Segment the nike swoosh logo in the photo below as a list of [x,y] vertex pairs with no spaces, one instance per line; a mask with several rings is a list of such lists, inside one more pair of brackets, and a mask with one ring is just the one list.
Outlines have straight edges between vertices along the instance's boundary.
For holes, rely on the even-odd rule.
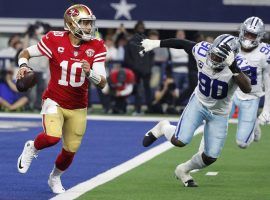
[[149,133],[151,132],[148,132],[144,135],[147,136],[149,137]]
[[23,166],[21,164],[21,158],[19,164],[19,169],[23,169]]

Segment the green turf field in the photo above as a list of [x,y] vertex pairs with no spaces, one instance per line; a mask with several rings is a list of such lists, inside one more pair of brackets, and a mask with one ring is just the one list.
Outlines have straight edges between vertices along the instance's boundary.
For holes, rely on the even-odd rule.
[[[270,127],[266,126],[262,127],[262,139],[259,143],[254,143],[247,149],[243,150],[237,147],[235,143],[235,137],[236,125],[230,125],[228,137],[220,159],[210,167],[193,174],[194,178],[199,185],[199,188],[185,188],[174,178],[173,173],[176,165],[188,159],[197,151],[201,137],[201,135],[195,137],[190,145],[184,148],[174,148],[166,152],[144,164],[104,185],[100,186],[89,192],[77,199],[84,200],[88,199],[95,200],[182,200],[270,200]],[[217,176],[206,176],[205,174],[210,171],[219,172]]]

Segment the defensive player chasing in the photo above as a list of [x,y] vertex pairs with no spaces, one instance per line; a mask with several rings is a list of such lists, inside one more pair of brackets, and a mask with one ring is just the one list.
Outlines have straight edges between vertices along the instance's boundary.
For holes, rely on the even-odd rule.
[[163,135],[174,145],[178,147],[183,147],[188,144],[191,140],[195,131],[205,120],[204,133],[205,146],[204,151],[196,154],[188,161],[177,166],[175,170],[176,177],[182,181],[186,187],[196,187],[197,185],[191,176],[190,171],[194,169],[201,169],[215,162],[219,156],[224,145],[227,133],[228,121],[228,117],[231,106],[233,94],[238,86],[245,93],[249,93],[251,90],[250,80],[239,68],[250,66],[242,57],[236,56],[239,52],[240,46],[238,38],[227,34],[223,34],[216,38],[213,44],[204,41],[197,44],[187,40],[170,39],[162,40],[153,40],[138,38],[141,40],[142,54],[160,46],[161,47],[183,49],[189,54],[193,53],[194,57],[197,61],[198,73],[198,84],[179,120],[177,126],[173,126],[166,120],[160,122],[145,134],[142,144],[146,147],[152,144],[155,140]]
[[65,11],[64,15],[65,29],[68,31],[52,31],[42,38],[38,44],[23,50],[19,57],[19,63],[20,69],[17,75],[17,79],[23,77],[26,71],[31,70],[28,66],[28,60],[32,57],[41,56],[43,55],[48,57],[50,62],[50,70],[51,78],[47,88],[43,95],[43,104],[41,114],[43,114],[43,127],[44,131],[37,136],[34,141],[28,141],[26,142],[22,153],[18,159],[17,167],[20,173],[26,173],[29,168],[33,158],[37,156],[39,150],[55,145],[62,139],[63,147],[55,162],[55,165],[49,177],[48,183],[54,193],[61,193],[65,191],[62,185],[60,177],[63,173],[71,164],[74,156],[80,146],[86,127],[88,88],[89,80],[100,88],[104,87],[106,83],[105,61],[106,51],[104,44],[102,40],[95,39],[95,22],[96,18],[88,7],[84,5],[79,4],[72,6]]
[[[250,65],[247,70],[249,78],[251,79],[251,83],[252,91],[250,94],[244,94],[241,90],[237,89],[233,98],[233,109],[236,105],[239,109],[238,126],[236,137],[236,141],[239,147],[244,148],[248,147],[253,140],[256,141],[260,140],[261,133],[258,122],[261,124],[265,124],[270,123],[270,77],[270,45],[262,42],[261,41],[265,33],[265,29],[263,21],[257,17],[251,17],[246,19],[241,26],[240,31],[239,38],[241,46],[241,50],[240,52],[248,61]],[[260,98],[264,95],[265,90],[265,100],[263,110],[257,121],[257,113],[259,105]]]

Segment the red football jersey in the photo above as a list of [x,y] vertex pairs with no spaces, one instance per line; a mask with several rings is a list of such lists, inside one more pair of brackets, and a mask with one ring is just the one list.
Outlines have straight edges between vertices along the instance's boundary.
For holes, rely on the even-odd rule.
[[43,36],[37,46],[41,53],[49,58],[49,61],[51,77],[47,88],[43,94],[43,99],[49,98],[53,100],[58,103],[62,107],[68,109],[74,109],[83,108],[87,107],[88,101],[88,89],[89,81],[86,77],[81,67],[82,64],[79,62],[83,59],[89,61],[91,68],[95,62],[105,62],[106,50],[103,40],[95,39],[87,42],[83,42],[80,46],[75,47],[71,44],[67,31],[52,31]]

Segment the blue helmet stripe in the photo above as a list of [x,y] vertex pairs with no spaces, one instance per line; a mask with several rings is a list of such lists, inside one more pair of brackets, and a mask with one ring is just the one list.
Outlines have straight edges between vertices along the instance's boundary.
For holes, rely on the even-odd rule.
[[259,20],[258,18],[255,24],[255,26],[258,24]]
[[[223,44],[224,43],[224,44],[227,44],[227,43],[235,38],[229,35],[229,36],[226,37],[220,42],[220,44]],[[225,39],[226,41],[224,41]],[[228,39],[227,39],[228,38]],[[227,39],[227,40],[226,39]]]
[[227,38],[231,36],[229,35],[227,35],[227,36],[223,38],[220,42],[220,44]]
[[253,23],[255,19],[255,18],[254,16],[251,23],[251,27]]

